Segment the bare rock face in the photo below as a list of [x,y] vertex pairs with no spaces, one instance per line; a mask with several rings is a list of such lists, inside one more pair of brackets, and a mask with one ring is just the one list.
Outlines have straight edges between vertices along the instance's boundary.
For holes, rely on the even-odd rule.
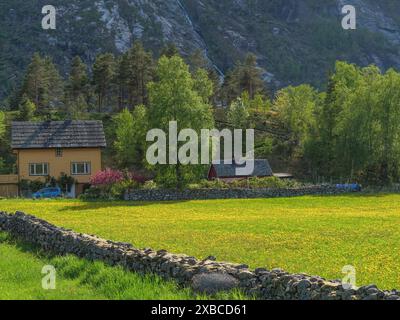
[[[210,0],[205,1],[191,0],[127,0],[123,1],[111,0],[84,1],[80,0],[61,1],[57,6],[57,30],[45,31],[40,29],[41,6],[39,1],[11,0],[2,0],[0,8],[0,29],[2,33],[0,40],[0,99],[6,96],[11,88],[18,83],[33,53],[39,51],[52,57],[63,73],[67,75],[69,62],[77,54],[87,63],[93,63],[97,53],[107,51],[117,53],[125,52],[135,40],[139,40],[156,55],[164,45],[170,42],[174,42],[185,57],[198,48],[221,75],[249,51],[257,55],[259,66],[264,72],[265,81],[277,88],[291,84],[310,83],[318,87],[325,82],[327,74],[336,60],[345,60],[363,65],[374,63],[383,69],[394,67],[400,68],[400,2],[392,0],[344,0],[326,1],[304,0],[254,1],[234,0],[230,1]],[[358,30],[344,31],[341,27],[341,8],[346,4],[354,5],[357,10]]]
[[192,280],[192,288],[194,291],[211,295],[223,291],[230,291],[238,287],[239,281],[234,277],[227,274],[221,273],[203,273],[194,276]]

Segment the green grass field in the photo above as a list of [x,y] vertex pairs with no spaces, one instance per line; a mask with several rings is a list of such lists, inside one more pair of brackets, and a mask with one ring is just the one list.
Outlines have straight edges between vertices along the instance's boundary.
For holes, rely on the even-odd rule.
[[[157,299],[165,300],[208,299],[209,297],[202,295],[196,295],[188,289],[179,288],[174,282],[164,281],[158,277],[149,275],[143,276],[124,270],[118,267],[109,267],[100,262],[92,262],[71,256],[63,257],[47,257],[28,245],[12,242],[5,233],[0,233],[0,300],[106,300],[152,300]],[[49,264],[56,268],[56,288],[52,290],[43,290],[42,285],[42,267]],[[239,291],[230,293],[221,293],[212,298],[221,299],[243,299],[244,297]]]
[[357,271],[357,285],[374,283],[385,289],[400,288],[400,195],[384,195],[370,196],[350,195],[333,197],[313,197],[243,200],[192,201],[184,202],[150,203],[116,202],[86,202],[61,200],[55,201],[7,200],[0,201],[0,210],[12,212],[18,210],[33,214],[56,224],[82,232],[99,235],[103,238],[133,243],[136,247],[151,247],[155,249],[166,249],[175,253],[184,253],[201,258],[211,255],[217,256],[218,260],[250,264],[251,267],[283,268],[290,272],[304,272],[332,279],[340,279],[344,276],[340,273],[345,265],[353,265]]

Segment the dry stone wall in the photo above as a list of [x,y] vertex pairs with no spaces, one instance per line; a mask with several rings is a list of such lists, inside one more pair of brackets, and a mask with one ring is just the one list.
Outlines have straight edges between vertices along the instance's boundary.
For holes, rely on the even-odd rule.
[[342,194],[347,191],[338,189],[334,186],[328,185],[318,185],[316,186],[308,186],[299,188],[277,189],[193,189],[189,189],[181,191],[173,190],[160,190],[156,189],[150,190],[134,190],[130,191],[125,194],[125,200],[142,201],[171,201],[194,200],[223,199],[240,199],[263,198],[290,197],[309,195],[329,195]]
[[130,244],[115,242],[57,227],[47,222],[21,212],[12,215],[0,211],[0,229],[7,232],[17,239],[35,245],[48,252],[59,255],[71,254],[91,260],[99,260],[111,265],[120,265],[130,271],[141,273],[151,273],[156,274],[166,279],[172,279],[185,286],[191,286],[194,290],[208,293],[212,293],[222,289],[227,290],[237,287],[249,294],[261,299],[286,300],[400,300],[400,291],[383,291],[372,285],[363,287],[356,290],[344,288],[340,282],[328,281],[320,277],[301,274],[290,274],[280,269],[268,270],[261,268],[252,271],[247,265],[219,262],[212,256],[202,260],[182,254],[173,254],[164,250],[156,251],[149,249],[137,249]]

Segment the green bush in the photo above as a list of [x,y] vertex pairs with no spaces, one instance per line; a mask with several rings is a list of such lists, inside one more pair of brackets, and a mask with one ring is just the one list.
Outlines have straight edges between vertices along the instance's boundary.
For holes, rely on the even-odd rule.
[[140,188],[140,184],[137,182],[133,180],[123,180],[112,185],[110,191],[110,195],[112,198],[119,199],[123,199],[124,195],[127,190],[138,189]]
[[86,201],[91,200],[106,200],[108,199],[108,195],[105,194],[102,189],[101,189],[97,187],[93,186],[89,188],[84,193],[79,196],[79,199]]
[[54,182],[56,186],[57,184],[61,188],[63,193],[70,192],[72,187],[76,182],[76,180],[72,177],[65,174],[63,174],[58,178],[60,179],[56,180],[53,177],[54,181],[52,184],[52,186]]
[[203,180],[199,183],[190,185],[190,189],[249,189],[269,188],[273,189],[294,188],[299,187],[301,184],[294,180],[284,180],[274,177],[259,178],[253,177],[255,178],[233,180],[232,182],[226,182],[218,179],[210,181],[206,180]]
[[88,189],[79,198],[83,200],[119,200],[124,198],[124,195],[127,190],[138,189],[142,186],[140,183],[134,180],[126,179],[122,181],[116,182],[110,185],[98,186],[92,186]]
[[215,179],[217,180],[210,180],[212,181],[207,180],[203,180],[197,185],[202,189],[229,189],[229,184],[219,179]]
[[39,180],[31,181],[26,180],[22,180],[19,182],[19,186],[22,191],[26,191],[35,192],[39,191],[39,190],[44,188],[46,185],[45,183]]
[[157,189],[158,187],[157,183],[155,181],[151,180],[150,181],[146,181],[142,187],[142,189],[146,190],[150,190]]
[[249,182],[250,188],[268,188],[277,189],[292,188],[296,188],[301,186],[301,184],[295,180],[288,180],[280,179],[276,177],[267,177],[265,178],[253,178],[249,179]]

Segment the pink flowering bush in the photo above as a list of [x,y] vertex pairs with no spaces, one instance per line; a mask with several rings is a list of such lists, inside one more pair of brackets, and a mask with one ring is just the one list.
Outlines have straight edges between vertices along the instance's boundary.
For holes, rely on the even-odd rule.
[[120,182],[124,180],[124,174],[120,171],[107,168],[106,170],[99,172],[91,179],[90,183],[94,186],[111,186],[116,183]]
[[146,178],[140,175],[133,173],[128,172],[124,172],[107,168],[107,169],[98,173],[92,178],[90,182],[92,187],[86,191],[84,195],[81,196],[82,199],[87,200],[93,200],[100,199],[107,200],[122,199],[126,191],[132,189],[139,188],[146,182]]

